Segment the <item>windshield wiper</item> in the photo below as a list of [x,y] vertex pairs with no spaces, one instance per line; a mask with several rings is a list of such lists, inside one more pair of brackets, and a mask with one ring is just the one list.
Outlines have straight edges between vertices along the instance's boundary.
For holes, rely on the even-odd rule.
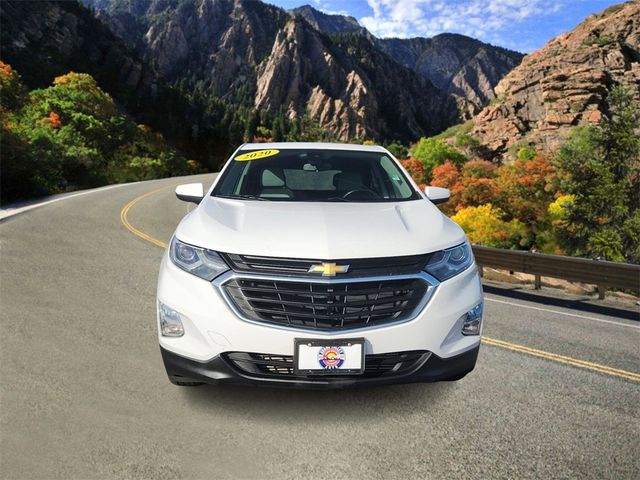
[[348,199],[343,197],[329,197],[329,198],[321,200],[317,200],[317,201],[322,202],[326,201],[327,202],[348,202],[352,201]]
[[218,194],[214,196],[216,197],[229,199],[252,200],[265,201],[269,201],[268,199],[261,197],[253,195],[247,194]]

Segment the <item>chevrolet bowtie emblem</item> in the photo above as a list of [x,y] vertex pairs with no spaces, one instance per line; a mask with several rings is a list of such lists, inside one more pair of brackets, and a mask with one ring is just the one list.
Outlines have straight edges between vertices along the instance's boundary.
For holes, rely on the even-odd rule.
[[338,273],[347,273],[350,265],[337,265],[334,263],[323,263],[321,264],[312,265],[309,269],[308,273],[320,273],[324,276],[334,276]]

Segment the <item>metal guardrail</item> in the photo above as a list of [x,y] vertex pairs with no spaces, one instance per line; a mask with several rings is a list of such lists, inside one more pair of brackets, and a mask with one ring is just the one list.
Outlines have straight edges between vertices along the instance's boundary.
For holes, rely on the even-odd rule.
[[640,265],[627,264],[614,262],[544,254],[521,251],[509,250],[473,245],[474,256],[482,274],[482,267],[490,267],[531,274],[535,276],[534,286],[538,290],[541,285],[541,276],[556,278],[589,284],[598,285],[599,298],[604,298],[606,287],[631,290],[640,293]]

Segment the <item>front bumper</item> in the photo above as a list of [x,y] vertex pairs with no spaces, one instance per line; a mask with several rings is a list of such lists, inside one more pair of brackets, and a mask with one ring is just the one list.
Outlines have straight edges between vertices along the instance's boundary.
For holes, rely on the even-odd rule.
[[[461,329],[465,314],[482,301],[482,289],[477,269],[475,265],[460,274],[438,285],[433,292],[427,304],[412,318],[402,322],[351,330],[317,331],[255,323],[242,318],[234,311],[215,285],[183,271],[174,265],[165,254],[160,271],[157,297],[159,301],[182,314],[185,333],[182,337],[165,337],[157,333],[168,372],[205,382],[248,383],[281,383],[280,381],[268,382],[247,376],[225,363],[224,356],[230,352],[258,352],[262,354],[293,356],[295,338],[316,339],[326,341],[357,337],[365,338],[365,355],[378,355],[396,352],[423,351],[431,353],[431,358],[418,371],[389,378],[367,379],[344,379],[337,383],[343,384],[398,383],[436,380],[455,376],[459,369],[447,367],[446,374],[437,373],[445,366],[457,364],[460,358],[473,358],[472,362],[463,364],[467,370],[471,370],[480,342],[480,336],[462,336]],[[312,380],[312,385],[328,385],[326,380]],[[290,381],[283,380],[285,385],[292,385]]]
[[479,349],[479,345],[471,350],[450,358],[443,359],[429,352],[425,352],[424,360],[416,363],[415,367],[401,374],[388,374],[375,377],[347,376],[330,378],[324,377],[301,377],[282,375],[252,375],[237,368],[225,355],[219,355],[208,361],[201,362],[180,356],[161,347],[161,353],[168,375],[174,380],[185,382],[200,382],[212,384],[254,385],[280,387],[313,388],[344,388],[405,383],[434,382],[459,378],[472,371],[475,365]]

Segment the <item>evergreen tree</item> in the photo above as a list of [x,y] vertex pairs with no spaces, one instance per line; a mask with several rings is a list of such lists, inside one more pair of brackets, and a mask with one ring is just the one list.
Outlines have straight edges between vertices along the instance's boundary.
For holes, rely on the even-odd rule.
[[257,128],[259,124],[259,119],[256,109],[250,109],[247,114],[245,122],[244,141],[246,142],[250,142],[256,134]]
[[640,109],[631,96],[621,87],[614,87],[608,98],[610,114],[596,127],[589,127],[575,130],[569,142],[561,150],[557,162],[562,181],[560,188],[573,199],[566,206],[566,211],[563,221],[557,226],[560,241],[567,252],[575,255],[619,261],[639,262],[640,224],[639,198],[640,180],[640,139],[635,132],[640,126]]
[[278,112],[275,117],[273,121],[272,130],[272,140],[275,142],[280,142],[285,140],[285,123],[284,116],[282,112]]

